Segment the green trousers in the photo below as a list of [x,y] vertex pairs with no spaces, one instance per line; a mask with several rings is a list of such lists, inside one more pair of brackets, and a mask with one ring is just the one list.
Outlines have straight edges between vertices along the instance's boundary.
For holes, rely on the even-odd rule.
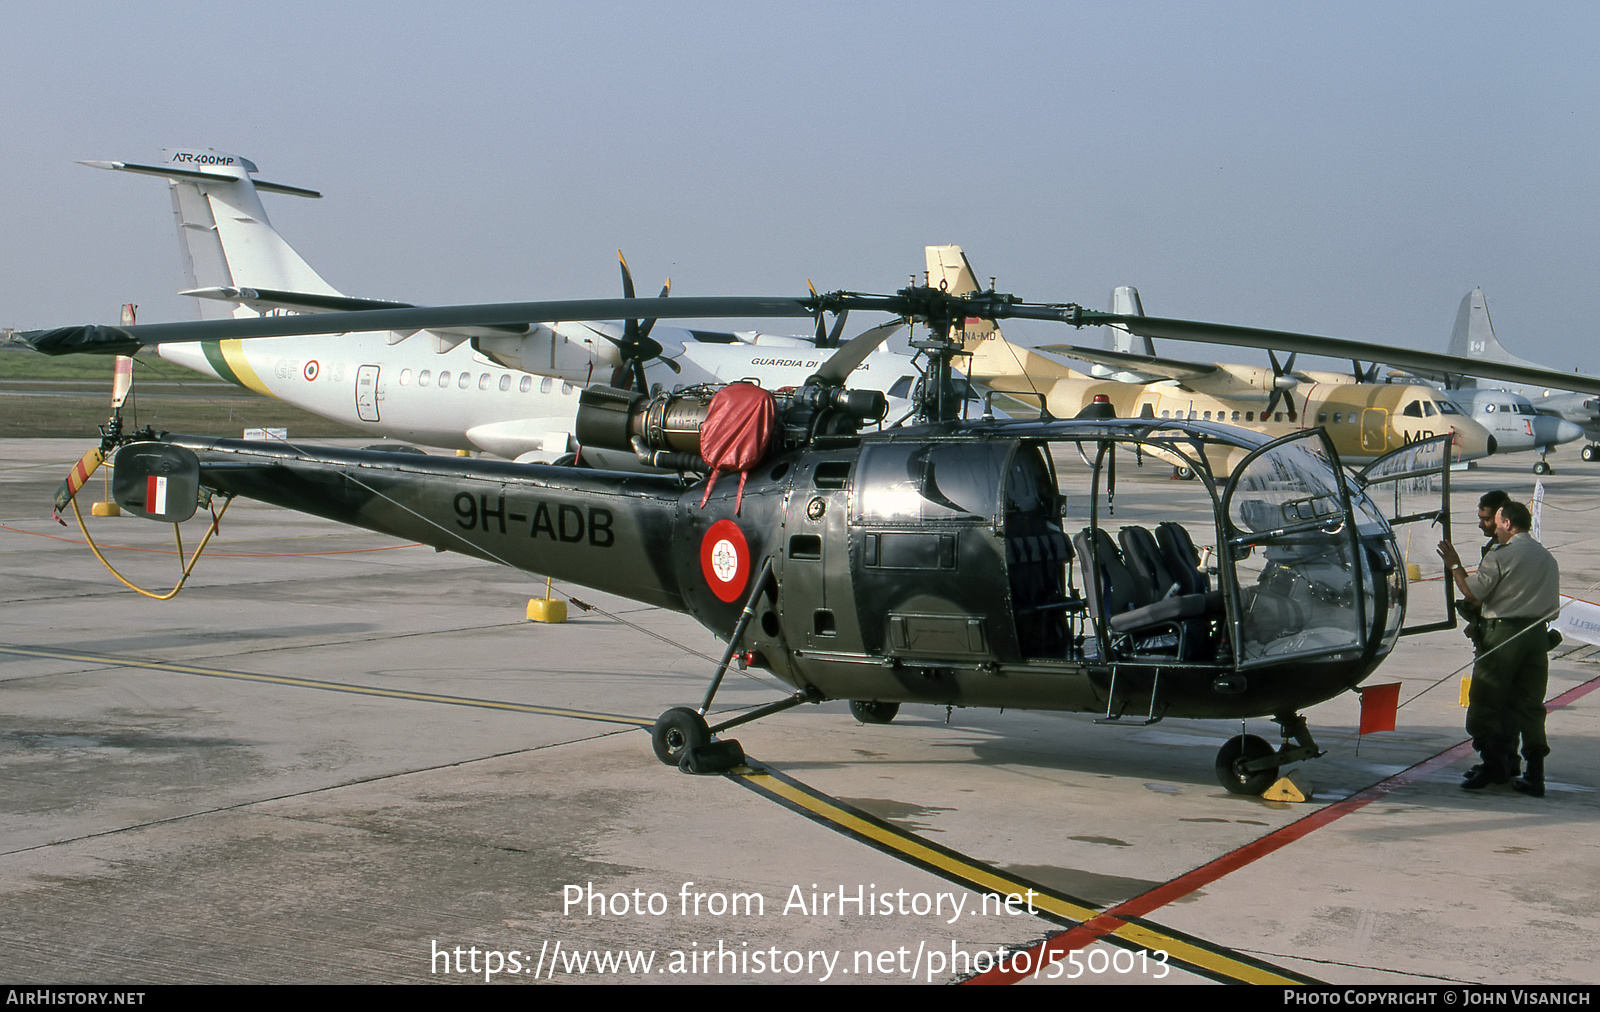
[[1482,647],[1474,666],[1465,728],[1474,740],[1474,747],[1485,756],[1504,754],[1520,735],[1522,755],[1526,758],[1541,758],[1550,754],[1545,728],[1544,698],[1547,688],[1549,667],[1546,625],[1541,621],[1528,625],[1517,620],[1486,620]]

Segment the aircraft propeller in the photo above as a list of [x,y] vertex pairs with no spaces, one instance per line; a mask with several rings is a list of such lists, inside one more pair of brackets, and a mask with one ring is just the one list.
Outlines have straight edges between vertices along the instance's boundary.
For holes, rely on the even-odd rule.
[[[644,371],[646,362],[660,358],[674,373],[681,372],[681,366],[663,355],[663,346],[649,337],[657,318],[644,319],[628,318],[624,322],[624,336],[621,340],[607,337],[620,350],[622,362],[612,380],[613,385],[626,387],[630,378],[640,393],[648,393],[648,382]],[[618,255],[625,299],[636,298],[634,283],[625,258],[619,248]],[[669,277],[663,286],[658,298],[667,298],[670,292],[671,282]]]
[[1298,353],[1290,353],[1286,363],[1281,365],[1274,352],[1268,348],[1268,354],[1273,370],[1273,378],[1270,395],[1262,417],[1272,414],[1280,401],[1287,401],[1289,421],[1297,421],[1298,414],[1293,395],[1293,391],[1301,379],[1293,373],[1295,359]]
[[816,331],[814,341],[815,346],[819,348],[840,348],[840,340],[849,312],[847,307],[838,310],[836,320],[830,332],[825,326],[825,311],[820,304],[819,294],[809,278],[807,284],[813,300],[819,300],[815,319]]

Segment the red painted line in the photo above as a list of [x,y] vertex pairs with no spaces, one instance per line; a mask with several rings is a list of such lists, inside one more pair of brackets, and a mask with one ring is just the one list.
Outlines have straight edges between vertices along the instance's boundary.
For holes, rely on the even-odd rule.
[[[1057,960],[1125,926],[1131,918],[1141,917],[1182,898],[1402,788],[1408,786],[1472,752],[1470,739],[1451,747],[1395,775],[1306,816],[1191,871],[1124,902],[1079,925],[1048,938],[1028,949],[1030,966],[1038,966],[1047,948]],[[1600,688],[1600,675],[1546,702],[1547,713],[1564,707]],[[1030,974],[996,968],[965,981],[970,984],[1002,984],[1029,978]]]

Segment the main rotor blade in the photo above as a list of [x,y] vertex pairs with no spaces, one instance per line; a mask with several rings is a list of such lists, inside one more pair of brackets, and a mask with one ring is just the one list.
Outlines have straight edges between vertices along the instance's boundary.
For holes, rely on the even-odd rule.
[[1521,366],[1314,335],[1165,318],[1104,313],[1084,309],[1071,322],[1080,326],[1119,325],[1139,336],[1253,348],[1269,348],[1329,357],[1379,362],[1405,369],[1460,374],[1535,385],[1552,389],[1600,393],[1600,377],[1536,367]]
[[903,321],[895,320],[869,329],[848,342],[824,362],[813,377],[827,383],[843,385],[850,374],[880,345],[893,333],[904,325]]
[[99,325],[76,326],[16,333],[16,339],[48,355],[79,353],[130,354],[141,347],[177,342],[369,332],[404,331],[501,324],[575,322],[648,317],[670,319],[773,318],[812,317],[814,309],[808,300],[784,297],[693,297],[689,298],[573,300],[392,309],[137,325],[128,328]]

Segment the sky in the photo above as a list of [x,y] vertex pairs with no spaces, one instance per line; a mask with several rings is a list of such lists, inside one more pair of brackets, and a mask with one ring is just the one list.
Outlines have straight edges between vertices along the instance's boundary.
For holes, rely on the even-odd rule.
[[[1026,299],[1105,308],[1114,285],[1135,284],[1149,313],[1443,351],[1462,295],[1483,287],[1500,340],[1514,353],[1561,369],[1600,373],[1592,337],[1599,314],[1600,6],[1572,3],[836,3],[347,3],[12,2],[0,40],[7,184],[0,199],[0,326],[28,328],[115,320],[121,302],[139,302],[141,323],[187,318],[169,203],[160,180],[82,168],[78,158],[154,162],[164,146],[206,147],[251,158],[263,179],[322,190],[323,200],[265,195],[274,225],[331,284],[351,295],[433,304],[615,296],[615,249],[623,248],[644,291],[671,275],[676,295],[797,295],[806,287],[888,292],[921,275],[925,244],[962,244],[981,278]],[[1007,336],[1033,344],[1075,339],[1055,324],[1009,324]],[[1250,352],[1165,345],[1163,355],[1240,361]]]

